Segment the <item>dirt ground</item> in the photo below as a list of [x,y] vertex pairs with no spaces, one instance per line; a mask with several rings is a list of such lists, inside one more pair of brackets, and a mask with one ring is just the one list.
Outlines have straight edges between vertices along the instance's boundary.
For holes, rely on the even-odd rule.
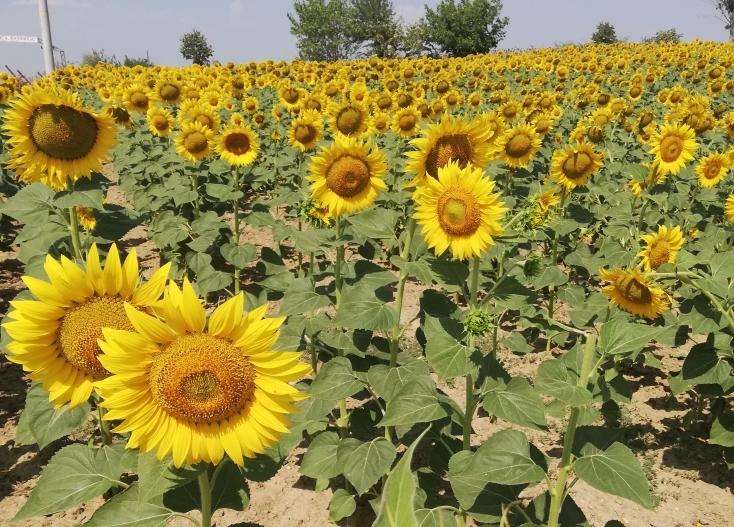
[[[631,502],[604,494],[579,481],[570,492],[594,527],[600,527],[610,520],[618,520],[628,527],[726,527],[734,525],[734,479],[722,461],[721,451],[695,435],[681,429],[681,417],[693,406],[689,396],[671,397],[664,387],[666,382],[652,370],[632,368],[625,377],[637,386],[631,404],[623,405],[618,420],[628,439],[627,443],[637,454],[653,486],[653,492],[659,501],[655,511],[648,511]],[[101,498],[89,501],[77,508],[50,516],[11,524],[11,519],[23,504],[59,442],[39,452],[37,448],[15,445],[15,430],[22,407],[28,382],[20,368],[0,357],[0,526],[13,525],[20,527],[72,527],[85,522],[102,502]],[[319,527],[330,525],[327,508],[331,495],[331,490],[318,493],[313,490],[313,481],[298,474],[297,460],[302,451],[297,448],[274,478],[264,483],[251,483],[251,504],[247,511],[219,510],[214,517],[217,527],[236,525],[243,527]],[[0,253],[0,313],[7,311],[7,301],[22,289],[21,275],[22,267],[12,252]],[[544,433],[525,430],[532,442],[550,457],[559,458],[563,421],[550,419],[550,432]],[[142,260],[141,266],[149,273],[158,263],[157,253],[141,226],[126,235],[124,246],[135,245]],[[543,352],[520,356],[502,352],[501,356],[511,374],[532,376],[539,363],[552,352]],[[505,425],[494,423],[484,413],[475,419],[474,443],[478,444]],[[409,282],[406,292],[403,316],[406,322],[415,316],[422,287]],[[246,228],[244,235],[248,242],[267,247],[273,240],[265,230]],[[675,350],[662,349],[657,352],[671,372],[677,370],[681,361]],[[457,401],[463,401],[464,386],[460,381],[452,386],[438,385]],[[108,202],[124,204],[125,199],[114,186],[108,196]],[[365,519],[339,525],[354,527],[365,525]],[[168,524],[182,527],[190,524],[181,518]],[[542,489],[529,489],[528,497]]]

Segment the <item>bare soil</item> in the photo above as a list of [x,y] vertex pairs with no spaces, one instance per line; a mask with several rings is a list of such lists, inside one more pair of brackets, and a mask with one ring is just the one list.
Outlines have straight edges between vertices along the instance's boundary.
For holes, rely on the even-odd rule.
[[[653,486],[653,491],[659,502],[654,511],[648,511],[628,501],[604,494],[579,481],[570,492],[594,527],[600,527],[610,520],[619,520],[629,527],[726,527],[734,524],[734,479],[723,463],[721,449],[707,443],[693,431],[685,431],[681,428],[682,416],[694,406],[687,394],[673,397],[665,387],[667,382],[653,370],[633,366],[624,376],[637,387],[630,404],[622,405],[616,424],[625,430],[628,445],[636,452]],[[256,527],[321,527],[330,524],[327,508],[332,491],[314,492],[314,481],[299,475],[297,463],[303,451],[300,447],[294,451],[275,477],[264,483],[251,483],[251,504],[247,511],[220,510],[215,515],[216,526],[223,527],[233,525]],[[15,430],[23,405],[28,381],[19,366],[7,362],[3,356],[0,360],[0,526],[11,525],[11,519],[24,503],[37,480],[41,469],[61,443],[57,442],[39,452],[37,448],[15,445]],[[27,527],[73,527],[88,520],[102,501],[99,497],[72,510],[12,524]],[[23,288],[21,280],[22,266],[13,252],[0,253],[0,314],[7,310],[9,300]],[[127,247],[135,246],[145,273],[150,273],[158,264],[157,251],[147,237],[144,227],[137,227],[126,236],[122,243]],[[551,419],[549,433],[525,430],[532,442],[546,454],[555,458],[560,458],[561,433],[565,425],[562,419]],[[500,356],[511,374],[532,377],[539,362],[551,356],[552,350],[518,356],[502,351]],[[475,420],[474,444],[478,444],[507,424],[494,422],[482,412]],[[408,282],[404,304],[403,321],[411,321],[417,313],[420,295],[424,287]],[[248,227],[242,236],[259,247],[272,246],[273,240],[268,230]],[[660,349],[659,353],[669,372],[680,368],[680,350]],[[464,385],[459,381],[452,386],[440,384],[441,388],[463,406]],[[113,186],[108,193],[108,202],[125,205],[126,201],[117,187]],[[354,527],[368,524],[367,515],[340,524]],[[540,486],[528,490],[528,498],[545,489]],[[186,526],[186,520],[176,519],[169,525]]]

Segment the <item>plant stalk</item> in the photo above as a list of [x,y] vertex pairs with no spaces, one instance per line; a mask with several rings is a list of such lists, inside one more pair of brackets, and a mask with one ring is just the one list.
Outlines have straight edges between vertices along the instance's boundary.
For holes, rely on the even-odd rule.
[[104,416],[107,410],[98,405],[97,406],[100,432],[104,445],[112,445],[112,434],[110,430],[108,422],[104,420]]
[[[552,320],[554,317],[555,300],[556,296],[556,288],[552,284],[549,288],[548,315]],[[558,231],[555,230],[552,248],[551,263],[552,266],[556,266],[558,263],[557,257],[558,253],[558,246],[559,236]],[[560,215],[561,219],[565,218],[565,203],[567,195],[565,191],[562,195],[560,205]]]
[[[239,199],[235,198],[233,201],[234,229],[234,240],[235,246],[239,247],[240,241],[240,236]],[[235,294],[239,293],[241,288],[240,277],[241,270],[235,265],[233,274],[234,290]],[[237,168],[233,168],[233,180],[235,192],[239,191],[239,172]]]
[[198,483],[200,492],[201,506],[201,527],[211,527],[212,505],[210,481],[208,477],[208,468],[198,475]]
[[69,228],[71,240],[73,255],[76,260],[81,260],[82,258],[81,246],[79,230],[79,224],[75,206],[71,206],[69,209]]
[[[474,380],[472,374],[468,373],[465,377],[465,413],[463,427],[463,449],[468,451],[471,447],[471,436],[473,415],[476,407],[476,403],[474,395]],[[475,257],[472,262],[470,275],[469,292],[470,293],[469,304],[470,309],[475,309],[477,306],[477,302],[481,257]],[[475,344],[475,336],[471,332],[468,337],[468,344],[469,354],[473,353]]]

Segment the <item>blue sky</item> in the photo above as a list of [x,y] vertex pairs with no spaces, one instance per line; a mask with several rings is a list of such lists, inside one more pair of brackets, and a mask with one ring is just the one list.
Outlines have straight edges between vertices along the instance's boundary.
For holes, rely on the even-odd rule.
[[[290,0],[49,0],[54,45],[65,50],[68,61],[79,61],[84,53],[94,48],[119,57],[145,55],[147,50],[155,63],[181,65],[185,63],[178,51],[180,35],[194,28],[201,30],[211,42],[218,60],[242,62],[267,59],[293,59],[298,52],[285,14],[293,7]],[[502,48],[552,46],[557,44],[587,41],[598,21],[607,20],[614,24],[620,37],[636,41],[661,29],[675,27],[684,34],[685,39],[726,40],[727,34],[710,0],[504,0],[503,14],[510,18],[507,36],[501,44]],[[0,0],[0,34],[40,35],[36,0]],[[38,45],[0,43],[0,69],[6,64],[32,74],[43,68],[42,56]],[[436,0],[393,0],[396,10],[407,23],[422,16],[424,4],[435,5]]]

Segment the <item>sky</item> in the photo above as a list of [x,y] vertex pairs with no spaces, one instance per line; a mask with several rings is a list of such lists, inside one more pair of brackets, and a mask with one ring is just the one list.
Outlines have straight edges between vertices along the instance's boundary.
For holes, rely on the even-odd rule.
[[[178,49],[180,36],[193,28],[203,32],[214,48],[214,58],[221,61],[245,62],[269,59],[288,60],[296,58],[297,50],[286,15],[292,7],[292,0],[48,0],[54,46],[63,49],[69,62],[78,62],[84,54],[92,49],[100,49],[121,59],[125,56],[145,56],[147,51],[156,64],[185,65]],[[713,6],[713,0],[504,0],[503,15],[510,17],[507,33],[499,48],[529,48],[588,41],[597,23],[606,20],[614,25],[619,37],[634,41],[653,34],[660,29],[677,28],[687,41],[694,38],[717,41],[727,41],[727,33]],[[0,35],[40,35],[37,0],[0,0]],[[0,43],[0,68],[4,71],[6,64],[31,76],[44,68],[39,44]],[[422,17],[425,3],[432,7],[438,0],[392,0],[397,12],[407,24]]]

